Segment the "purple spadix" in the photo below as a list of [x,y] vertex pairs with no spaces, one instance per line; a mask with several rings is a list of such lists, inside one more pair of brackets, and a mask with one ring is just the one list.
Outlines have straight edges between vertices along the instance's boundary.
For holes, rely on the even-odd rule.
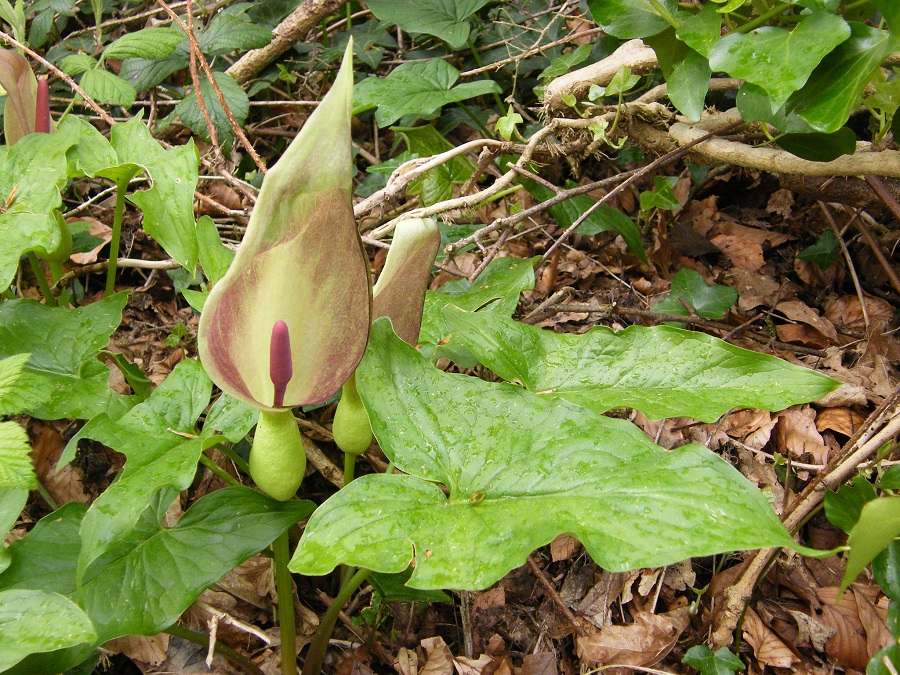
[[289,330],[286,322],[278,320],[273,326],[270,345],[270,378],[274,386],[274,407],[283,407],[287,386],[293,375],[293,368]]

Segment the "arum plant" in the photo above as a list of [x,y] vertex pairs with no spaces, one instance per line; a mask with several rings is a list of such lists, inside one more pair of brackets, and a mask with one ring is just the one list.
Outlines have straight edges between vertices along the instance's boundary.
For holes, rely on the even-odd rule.
[[[365,349],[371,317],[371,284],[368,263],[355,223],[352,207],[352,159],[350,130],[353,85],[351,44],[347,48],[336,82],[278,162],[267,172],[241,247],[225,276],[215,285],[205,303],[199,327],[199,354],[209,376],[221,389],[261,411],[249,460],[251,476],[261,490],[277,500],[288,500],[296,494],[305,472],[304,438],[300,433],[290,408],[322,403],[332,397],[354,371]],[[288,571],[289,544],[286,532],[273,543],[282,643],[282,670],[286,673],[296,672],[295,628],[290,575]]]

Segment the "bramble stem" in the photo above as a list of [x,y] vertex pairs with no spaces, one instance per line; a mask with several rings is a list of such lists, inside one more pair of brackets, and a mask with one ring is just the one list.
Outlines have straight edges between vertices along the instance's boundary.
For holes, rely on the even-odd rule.
[[332,604],[321,618],[319,626],[313,637],[302,668],[302,675],[319,675],[327,647],[341,610],[348,601],[353,593],[359,588],[373,571],[366,569],[360,569],[348,580],[341,587]]
[[58,306],[57,301],[50,289],[43,272],[43,269],[34,252],[27,252],[26,256],[34,272],[38,284],[45,301],[45,305],[54,307]]
[[291,574],[288,568],[290,557],[289,531],[286,531],[273,542],[272,547],[275,569],[275,581],[278,604],[278,615],[281,638],[281,663],[283,675],[296,675],[297,669],[296,627],[294,605],[294,595]]
[[120,244],[122,224],[127,186],[131,178],[130,176],[122,180],[115,182],[116,186],[116,197],[114,209],[114,215],[110,245],[109,260],[105,291],[105,296],[108,297],[114,293],[115,277]]

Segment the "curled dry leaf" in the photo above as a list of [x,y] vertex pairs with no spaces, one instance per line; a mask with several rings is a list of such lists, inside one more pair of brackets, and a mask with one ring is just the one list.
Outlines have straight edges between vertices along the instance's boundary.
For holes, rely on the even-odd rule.
[[867,651],[869,658],[894,641],[886,624],[886,611],[884,616],[879,613],[878,609],[866,595],[853,589],[855,595],[860,621],[866,633]]
[[453,665],[457,675],[482,675],[487,667],[493,663],[493,658],[483,653],[478,659],[470,659],[463,657],[457,657],[453,659]]
[[849,408],[843,407],[834,407],[821,411],[816,417],[815,424],[818,431],[831,430],[848,437],[853,435],[860,426],[865,422],[865,418]]
[[761,449],[768,443],[777,420],[772,418],[771,412],[760,410],[742,410],[728,416],[723,425],[723,429],[730,437],[739,439],[746,445],[757,450]]
[[121,653],[133,660],[152,666],[158,666],[166,661],[169,642],[169,635],[161,633],[153,636],[125,636],[109,641],[104,645],[104,649],[114,654]]
[[759,306],[773,307],[779,302],[787,299],[796,293],[795,289],[789,285],[784,285],[780,283],[771,275],[762,274],[739,268],[735,268],[728,278],[727,283],[733,287],[739,294],[738,307],[740,311],[746,312]]
[[795,610],[788,610],[796,622],[798,627],[798,634],[795,645],[802,646],[807,643],[813,647],[816,651],[824,652],[826,643],[837,631],[833,628],[823,623],[816,618],[804,612]]
[[818,596],[822,603],[821,621],[835,630],[835,634],[826,642],[826,653],[844,667],[859,670],[865,670],[868,659],[868,651],[865,630],[861,621],[856,594],[852,591],[844,593],[839,604],[835,604],[839,588],[837,586],[819,588]]
[[786,318],[792,321],[807,325],[817,331],[827,340],[832,344],[836,344],[839,342],[836,330],[833,324],[830,320],[819,315],[818,311],[810,307],[799,300],[789,300],[780,303],[776,306],[776,310],[783,314]]
[[744,618],[742,634],[745,640],[752,648],[757,660],[762,667],[789,668],[801,660],[762,620],[752,608],[748,608]]
[[449,648],[441,637],[435,637],[423,639],[420,644],[427,654],[427,661],[419,672],[419,675],[452,675],[454,670],[452,653]]
[[418,675],[418,656],[415,651],[402,647],[398,652],[393,664],[395,670],[401,675]]
[[[823,316],[835,324],[862,330],[866,327],[865,318],[862,311],[862,303],[857,295],[840,297],[828,307]],[[887,301],[869,296],[864,296],[866,312],[870,321],[877,320],[890,321],[893,316],[893,308]]]
[[736,236],[721,234],[712,238],[710,242],[724,254],[736,267],[753,272],[757,271],[765,265],[761,245],[752,241]]
[[796,406],[776,414],[777,424],[775,428],[775,439],[776,447],[780,453],[801,461],[805,455],[809,455],[815,464],[825,464],[828,460],[828,448],[815,425],[816,412],[807,406],[803,407]]
[[553,562],[557,562],[571,559],[580,548],[580,544],[577,539],[565,534],[561,534],[554,539],[550,545],[551,557]]
[[687,607],[662,614],[652,614],[648,612],[641,612],[636,615],[634,623],[625,626],[617,625],[608,626],[591,635],[576,638],[576,652],[580,660],[589,667],[613,664],[627,666],[651,666],[657,663],[670,651],[689,624],[689,615]]

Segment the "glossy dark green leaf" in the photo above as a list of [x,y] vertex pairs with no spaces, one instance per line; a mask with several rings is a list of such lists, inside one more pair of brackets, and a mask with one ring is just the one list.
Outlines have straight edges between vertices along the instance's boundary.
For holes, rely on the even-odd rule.
[[737,93],[736,104],[743,120],[747,122],[766,122],[782,132],[797,133],[812,133],[816,130],[803,118],[792,112],[788,112],[786,106],[778,107],[774,105],[772,99],[762,88],[750,83],[744,83]]
[[889,27],[891,32],[895,34],[900,34],[900,5],[894,0],[871,0],[871,4],[879,11]]
[[718,12],[715,4],[710,3],[705,5],[699,12],[681,21],[676,31],[677,37],[697,52],[708,59],[713,46],[721,39],[721,33],[722,15]]
[[162,527],[157,520],[144,519],[143,527],[131,534],[123,556],[105,556],[89,569],[82,580],[81,603],[97,628],[100,641],[127,634],[153,635],[172,624],[202,591],[220,579],[224,574],[264,548],[293,524],[308,517],[316,506],[310,501],[277,501],[249,488],[231,487],[212,492],[198,500],[171,529]]
[[874,71],[890,53],[900,48],[900,38],[861,23],[849,23],[851,30],[851,37],[843,42],[825,57],[814,71],[804,87],[793,94],[787,103],[787,109],[805,119],[815,130],[827,133],[837,131],[845,124],[852,110],[858,103],[859,96]]
[[675,65],[672,72],[667,78],[667,86],[668,96],[673,105],[691,121],[699,121],[705,106],[705,100],[709,87],[709,79],[712,72],[707,58],[693,50],[689,50],[684,59]]
[[580,335],[556,333],[494,315],[466,312],[450,306],[443,311],[448,326],[482,363],[504,380],[517,383],[549,400],[565,400],[600,413],[619,407],[636,408],[652,419],[687,416],[711,423],[733,407],[775,410],[819,398],[840,384],[819,373],[772,357],[733,346],[709,335],[664,326],[654,327],[633,326],[618,332],[600,326]]
[[812,161],[829,162],[843,155],[853,155],[856,150],[856,135],[852,130],[846,127],[842,128],[832,133],[786,134],[777,138],[776,142],[779,146],[797,156]]
[[426,291],[422,323],[418,341],[421,353],[428,359],[449,358],[462,367],[473,367],[478,362],[472,355],[447,328],[442,312],[443,308],[450,304],[471,311],[486,311],[511,316],[517,306],[520,293],[534,287],[535,280],[533,266],[535,261],[511,257],[494,259],[473,283],[463,278],[446,283],[437,291]]
[[490,0],[372,0],[366,4],[374,16],[381,21],[394,23],[404,30],[413,33],[423,33],[436,36],[447,42],[455,51],[464,47],[469,36],[470,26],[466,19],[490,2]]
[[440,602],[447,602],[451,600],[450,596],[441,591],[430,591],[411,588],[406,585],[412,573],[411,568],[406,571],[394,574],[374,573],[369,577],[369,582],[385,602],[429,603]]
[[422,117],[434,113],[444,105],[469,99],[485,94],[502,92],[500,86],[493,81],[477,80],[456,84],[461,73],[443,59],[433,59],[423,62],[409,62],[397,67],[386,78],[368,77],[354,87],[354,114],[377,107],[375,119],[380,127],[387,127],[406,115]]
[[885,469],[878,482],[878,487],[883,490],[900,490],[900,465],[894,465]]
[[[893,675],[896,670],[896,664],[900,664],[900,644],[893,644],[882,649],[878,652],[869,660],[866,670],[866,675]],[[892,667],[886,666],[888,662]]]
[[[384,572],[399,572],[414,564],[410,587],[483,589],[526,560],[528,554],[564,531],[578,538],[598,564],[612,571],[662,565],[701,554],[769,546],[796,546],[758,489],[713,453],[694,444],[666,453],[629,422],[604,416],[563,401],[551,401],[513,385],[440,372],[393,334],[386,320],[375,321],[367,354],[357,372],[357,382],[382,449],[404,474],[375,474],[358,478],[319,507],[310,520],[289,567],[308,576],[325,574],[342,562]],[[446,485],[450,496],[445,495],[436,483]]]
[[693,309],[696,314],[702,317],[714,319],[722,319],[737,300],[737,292],[732,288],[728,286],[708,284],[698,272],[690,269],[681,269],[673,278],[669,296],[664,300],[657,303],[650,310],[666,314],[689,316],[689,312],[684,303]]
[[0,402],[0,412],[24,412],[41,419],[77,418],[88,419],[102,412],[117,417],[130,408],[136,401],[115,393],[108,387],[109,369],[98,358],[100,350],[106,347],[110,336],[121,322],[121,314],[127,300],[127,294],[121,293],[77,309],[51,308],[31,300],[13,300],[0,304],[0,358],[27,353],[31,354],[13,391]]
[[644,191],[640,193],[640,207],[642,211],[649,211],[654,208],[658,208],[664,210],[679,210],[683,207],[674,194],[673,189],[678,180],[678,176],[654,176],[654,189],[651,191]]
[[843,485],[835,492],[826,492],[824,500],[825,513],[830,523],[847,533],[851,531],[858,521],[863,506],[870,501],[874,500],[877,496],[874,486],[862,476],[855,476],[850,484]]
[[[604,231],[614,231],[619,233],[630,250],[643,261],[647,261],[640,230],[632,219],[619,210],[604,204],[596,208],[592,214],[577,227],[576,233],[589,236]],[[579,195],[548,208],[550,213],[561,227],[567,229],[591,207],[596,204],[595,200],[585,195]],[[540,201],[546,201],[554,196],[553,191],[534,181],[526,179],[521,182],[531,195]],[[566,186],[573,188],[573,184]]]
[[709,56],[710,65],[714,71],[722,71],[762,87],[771,97],[775,106],[779,107],[785,103],[790,95],[802,87],[825,56],[850,36],[850,28],[842,17],[826,12],[815,12],[806,16],[791,30],[770,26],[759,28],[749,33],[734,32],[718,41],[712,49]]
[[[894,540],[872,560],[872,572],[875,580],[889,598],[894,602],[900,601],[900,541]],[[900,630],[900,620],[890,629],[895,636]],[[900,618],[895,611],[895,621]],[[900,604],[897,605],[896,610],[900,610]]]
[[[636,38],[652,36],[668,28],[670,24],[657,12],[651,9],[648,3],[635,2],[634,0],[588,0],[588,6],[594,20],[607,34],[620,38]],[[660,4],[672,15],[677,9],[677,0],[661,0]]]

